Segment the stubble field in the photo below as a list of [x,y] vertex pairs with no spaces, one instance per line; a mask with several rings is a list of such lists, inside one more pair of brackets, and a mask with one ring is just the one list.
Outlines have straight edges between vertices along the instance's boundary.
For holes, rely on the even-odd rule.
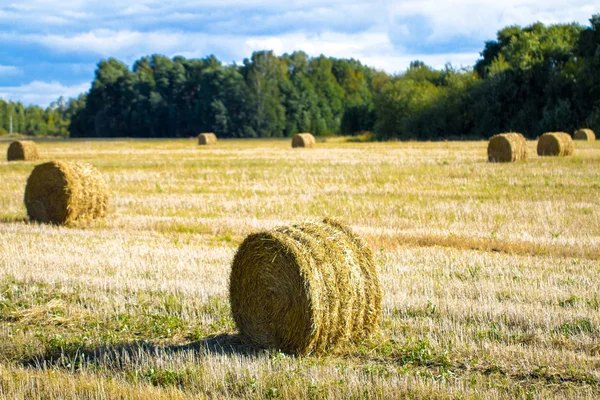
[[[100,170],[112,192],[108,218],[72,228],[28,223],[23,199],[26,180],[36,162],[0,162],[0,399],[48,398],[177,398],[591,398],[600,396],[600,143],[576,142],[573,158],[536,157],[535,142],[528,142],[530,160],[516,164],[487,164],[486,142],[388,143],[350,143],[332,138],[315,149],[292,149],[288,141],[221,140],[216,146],[198,146],[195,140],[48,141],[39,143],[41,158],[90,162]],[[231,261],[240,242],[251,232],[325,216],[339,217],[370,244],[380,269],[384,310],[379,332],[347,354],[299,357],[248,347],[237,335],[228,304],[228,280]]]

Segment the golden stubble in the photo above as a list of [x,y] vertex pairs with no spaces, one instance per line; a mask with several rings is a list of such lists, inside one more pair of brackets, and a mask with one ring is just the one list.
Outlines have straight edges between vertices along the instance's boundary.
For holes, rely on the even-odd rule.
[[[313,390],[339,399],[365,392],[371,397],[470,397],[509,398],[524,396],[529,388],[541,397],[598,397],[600,342],[599,286],[600,206],[598,179],[600,145],[595,142],[575,142],[575,156],[566,158],[536,157],[535,142],[527,142],[530,158],[518,164],[488,164],[485,142],[389,143],[350,144],[338,141],[324,142],[309,151],[293,151],[287,141],[220,141],[213,146],[199,148],[196,140],[110,141],[61,141],[39,143],[43,161],[57,158],[90,163],[100,171],[113,195],[106,219],[66,228],[27,222],[23,196],[26,180],[36,163],[0,163],[0,274],[2,315],[0,323],[0,396],[11,398],[44,397],[74,397],[78,390],[91,398],[124,397],[207,397],[309,397]],[[204,339],[217,335],[217,347],[227,345],[227,335],[235,335],[227,300],[230,266],[237,247],[248,234],[325,216],[340,218],[369,243],[381,273],[383,311],[380,333],[345,356],[293,358],[273,351],[217,351]],[[108,351],[83,361],[62,345],[63,356],[48,352],[58,335],[68,343],[83,343],[82,349],[108,345]],[[183,328],[156,333],[157,325],[175,317]],[[114,327],[121,315],[134,320]],[[174,384],[166,379],[172,373],[178,377]],[[129,352],[122,343],[135,345]],[[35,363],[25,363],[33,353]]]

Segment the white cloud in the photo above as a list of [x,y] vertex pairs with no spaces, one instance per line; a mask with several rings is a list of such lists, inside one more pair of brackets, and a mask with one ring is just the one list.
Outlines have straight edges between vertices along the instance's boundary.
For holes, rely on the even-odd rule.
[[[0,10],[0,23],[18,21],[29,28],[24,31],[19,25],[0,33],[0,41],[15,40],[39,44],[54,51],[63,53],[92,54],[131,60],[143,55],[155,53],[171,54],[224,53],[230,58],[240,59],[250,55],[243,50],[271,45],[277,52],[278,46],[290,50],[287,42],[296,35],[316,40],[302,40],[293,48],[312,52],[311,48],[326,47],[335,51],[351,50],[355,43],[344,43],[334,39],[328,43],[328,36],[346,34],[349,41],[361,35],[387,35],[395,45],[378,56],[400,57],[402,52],[420,52],[424,45],[443,43],[441,52],[447,53],[452,43],[468,38],[470,45],[493,39],[499,29],[512,24],[528,25],[538,20],[548,23],[578,21],[585,24],[595,10],[588,0],[505,0],[501,2],[489,0],[329,0],[291,1],[225,0],[218,3],[205,0],[133,0],[126,2],[119,0],[105,0],[101,3],[89,0],[30,0],[26,5],[16,2]],[[413,22],[426,28],[415,33],[409,27]]]
[[[156,53],[171,54],[176,53],[187,54],[202,51],[206,54],[223,52],[223,45],[237,59],[249,56],[238,52],[249,48],[266,47],[290,49],[287,44],[292,37],[300,36],[301,40],[293,48],[313,52],[312,48],[326,47],[335,51],[350,50],[356,45],[329,38],[337,34],[344,35],[351,41],[360,36],[379,35],[375,44],[381,41],[379,36],[387,35],[395,46],[378,55],[394,57],[401,56],[400,51],[410,52],[414,44],[451,43],[467,38],[476,43],[492,39],[500,28],[513,24],[527,25],[538,20],[548,23],[577,21],[585,23],[594,11],[588,0],[505,0],[501,2],[486,0],[377,0],[373,1],[359,0],[288,1],[224,0],[218,3],[202,0],[159,1],[153,0],[104,0],[101,6],[90,0],[59,1],[55,0],[32,0],[25,5],[15,2],[0,12],[0,22],[22,18],[40,25],[36,30],[20,33],[16,30],[0,32],[0,40],[17,40],[36,43],[57,52],[98,54],[103,57],[112,56],[133,59],[140,55]],[[426,25],[426,31],[415,35],[406,24],[416,19],[418,24]],[[46,25],[67,25],[75,23],[66,29],[40,29]],[[196,26],[188,26],[196,19],[203,21]],[[84,20],[85,28],[76,24]],[[183,28],[178,27],[178,23],[187,23]],[[239,41],[247,46],[238,46]]]
[[318,34],[301,32],[283,35],[238,37],[230,35],[217,36],[199,33],[171,32],[145,32],[100,30],[69,36],[52,35],[46,36],[33,35],[22,36],[21,40],[31,41],[51,48],[60,52],[87,52],[96,54],[101,57],[112,56],[130,63],[142,56],[154,53],[164,54],[168,56],[182,55],[188,58],[204,57],[209,54],[233,54],[236,61],[251,56],[252,51],[263,50],[272,50],[277,54],[289,53],[301,49],[311,56],[323,55],[339,58],[354,58],[360,60],[366,64],[392,73],[405,71],[411,61],[418,59],[436,67],[443,67],[448,61],[454,65],[473,65],[479,53],[412,54],[395,47],[386,33],[376,31],[352,34],[329,32]]
[[[128,16],[132,18],[128,21],[134,25],[137,19],[144,20],[151,16],[163,18],[175,15],[193,15],[200,16],[209,14],[226,21],[243,22],[248,13],[262,16],[267,19],[271,16],[278,18],[294,17],[298,26],[322,15],[328,16],[339,15],[346,21],[360,18],[387,24],[393,23],[394,18],[415,15],[423,15],[447,31],[451,27],[461,32],[474,26],[487,29],[497,29],[496,24],[528,24],[539,19],[543,22],[551,22],[575,20],[585,23],[592,13],[597,12],[597,4],[588,0],[504,0],[500,2],[496,0],[311,0],[290,0],[283,2],[276,0],[222,0],[218,3],[211,0],[130,0],[125,2],[121,0],[104,0],[100,2],[92,0],[30,0],[26,2],[13,2],[4,7],[5,13],[24,16],[37,23],[40,16],[77,19],[93,19],[98,22],[111,20],[118,16]],[[100,24],[91,28],[99,28],[104,27]]]
[[0,77],[5,76],[12,76],[19,75],[23,74],[23,70],[18,67],[9,65],[0,65]]
[[62,96],[66,98],[76,97],[80,94],[88,91],[90,87],[90,83],[83,83],[69,86],[65,86],[55,81],[50,82],[35,81],[19,86],[0,86],[0,98],[9,101],[19,101],[27,105],[33,104],[45,107]]
[[538,21],[545,23],[571,22],[575,21],[586,24],[593,13],[597,12],[588,0],[506,0],[500,1],[490,0],[486,1],[476,0],[448,0],[444,1],[430,0],[405,0],[395,2],[390,11],[391,20],[420,16],[425,19],[432,31],[430,37],[423,39],[432,40],[442,40],[450,37],[467,36],[488,40],[494,38],[497,31],[509,25],[518,25],[525,26]]
[[272,49],[277,54],[290,53],[296,50],[301,49],[311,56],[323,55],[339,58],[354,58],[369,66],[391,73],[401,73],[407,69],[411,61],[420,60],[435,68],[443,68],[447,63],[451,63],[454,67],[471,67],[479,57],[479,53],[475,52],[467,53],[452,53],[430,54],[398,52],[386,34],[379,32],[350,35],[335,33],[327,33],[320,35],[295,34],[278,37],[247,39],[246,44],[248,53],[263,49]]
[[276,54],[281,54],[285,52],[291,52],[295,50],[302,50],[311,55],[317,56],[321,54],[332,57],[345,58],[356,57],[360,54],[371,52],[373,48],[383,51],[392,51],[393,49],[388,37],[385,33],[379,32],[375,32],[356,34],[346,34],[331,32],[326,32],[322,34],[312,34],[300,33],[271,37],[259,37],[249,38],[245,41],[248,52],[266,49],[273,50]]
[[151,13],[152,11],[149,7],[143,4],[134,4],[128,3],[128,5],[120,14],[122,15],[133,16],[141,14]]
[[207,34],[196,34],[192,33],[159,31],[151,32],[100,29],[71,35],[55,34],[44,35],[38,34],[30,34],[0,33],[0,41],[16,41],[41,45],[56,52],[82,54],[89,53],[104,57],[121,57],[128,58],[138,55],[146,55],[154,53],[167,53],[176,52],[180,49],[185,52],[195,48],[204,48],[204,44],[211,36]]

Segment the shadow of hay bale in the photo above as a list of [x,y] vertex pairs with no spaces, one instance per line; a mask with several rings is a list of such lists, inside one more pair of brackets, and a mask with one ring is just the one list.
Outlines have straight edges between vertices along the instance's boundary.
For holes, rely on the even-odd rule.
[[22,217],[9,217],[3,216],[1,217],[0,218],[0,223],[8,223],[6,224],[15,223],[35,223],[28,218]]
[[168,357],[191,352],[198,356],[223,355],[233,355],[256,356],[262,354],[266,351],[251,345],[238,334],[220,334],[209,336],[199,341],[178,345],[166,345],[143,342],[126,343],[89,347],[69,346],[47,349],[44,353],[23,358],[20,363],[23,367],[42,369],[51,367],[71,369],[91,365],[123,368],[125,363],[129,364],[145,360],[150,356],[164,355]]
[[187,351],[194,351],[208,354],[231,355],[257,355],[263,353],[265,350],[250,343],[240,334],[221,334],[217,335],[209,336],[199,341],[190,343],[185,345],[169,346],[165,347],[165,351],[172,353]]

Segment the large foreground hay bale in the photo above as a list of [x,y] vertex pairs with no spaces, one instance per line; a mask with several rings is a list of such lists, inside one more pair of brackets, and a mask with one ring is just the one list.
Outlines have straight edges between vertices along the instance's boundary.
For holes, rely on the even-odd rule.
[[58,161],[52,161],[36,166],[27,180],[24,199],[28,214],[31,220],[56,224],[69,224],[76,221],[95,219],[105,217],[108,206],[108,190],[105,183],[97,169],[88,164]]
[[508,162],[523,161],[527,159],[527,146],[525,137],[519,133],[501,133],[493,136],[490,140],[488,146],[488,158],[489,162]]
[[240,333],[251,342],[261,347],[274,347],[288,353],[301,355],[325,353],[331,351],[342,351],[350,344],[366,337],[376,328],[381,316],[381,290],[376,265],[366,243],[341,224],[331,219],[324,219],[271,230],[249,235],[240,246],[233,261],[229,285],[232,314]]
[[577,140],[595,141],[596,139],[595,133],[590,129],[585,128],[577,130],[574,134],[574,139]]
[[20,160],[27,161],[34,161],[39,159],[39,153],[37,144],[33,141],[27,140],[20,141],[15,141],[10,144],[7,153],[7,160],[10,161]]
[[198,137],[198,144],[201,145],[205,145],[216,144],[217,140],[216,134],[212,133],[201,133]]
[[293,148],[300,147],[307,147],[311,148],[315,146],[316,142],[314,136],[310,133],[301,133],[294,135],[292,139],[292,146]]
[[541,156],[571,156],[574,152],[574,146],[572,138],[569,134],[562,132],[549,132],[544,134],[539,138],[537,146],[537,153]]

